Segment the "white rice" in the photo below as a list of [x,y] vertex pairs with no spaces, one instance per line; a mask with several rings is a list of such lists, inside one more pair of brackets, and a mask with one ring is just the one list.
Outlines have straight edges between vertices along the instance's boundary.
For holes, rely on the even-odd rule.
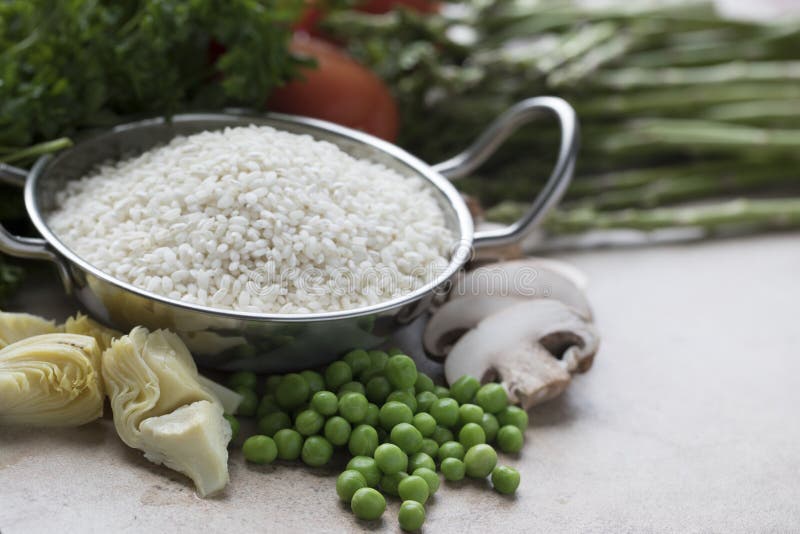
[[121,281],[173,299],[212,307],[262,313],[302,313],[344,310],[374,304],[408,293],[428,282],[449,263],[446,256],[453,240],[439,205],[421,178],[404,176],[379,164],[351,157],[333,144],[271,128],[251,126],[185,136],[136,157],[99,167],[94,173],[68,185],[57,197],[59,208],[48,220],[53,231],[84,260]]

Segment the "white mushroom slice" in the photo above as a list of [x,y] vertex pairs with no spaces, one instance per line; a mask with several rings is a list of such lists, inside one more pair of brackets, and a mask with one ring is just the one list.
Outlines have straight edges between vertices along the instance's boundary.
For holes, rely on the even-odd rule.
[[482,320],[499,311],[524,301],[520,298],[511,297],[468,296],[447,302],[433,314],[426,326],[423,337],[423,345],[429,356],[442,358],[461,335],[473,328]]
[[571,372],[583,372],[589,369],[599,345],[599,338],[595,328],[573,309],[558,301],[549,299],[535,299],[518,303],[489,316],[455,343],[445,362],[445,375],[450,384],[465,374],[477,377],[483,382],[498,379],[507,390],[512,401],[520,403],[526,408],[555,396],[565,388]]
[[470,271],[458,279],[450,295],[450,301],[471,296],[510,297],[530,299],[548,298],[560,301],[578,311],[585,318],[591,321],[592,315],[591,308],[583,290],[586,284],[586,278],[573,267],[557,260],[536,258],[527,258],[519,260],[490,264]]

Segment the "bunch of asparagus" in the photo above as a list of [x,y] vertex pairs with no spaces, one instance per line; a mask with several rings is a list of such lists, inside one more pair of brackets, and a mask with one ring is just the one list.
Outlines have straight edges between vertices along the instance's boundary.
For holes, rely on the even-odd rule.
[[[722,19],[707,2],[652,8],[584,9],[571,0],[474,0],[445,7],[439,15],[427,16],[401,11],[378,16],[339,11],[329,18],[328,27],[347,41],[351,51],[389,81],[399,101],[403,116],[401,145],[433,163],[463,149],[492,119],[519,99],[540,94],[559,94],[575,106],[581,120],[583,144],[576,178],[563,204],[544,225],[554,235],[597,229],[626,228],[650,230],[668,227],[699,227],[710,233],[738,229],[765,230],[800,226],[800,21],[766,24]],[[548,173],[557,142],[556,128],[543,123],[524,128],[477,175],[458,182],[459,188],[480,198],[490,219],[505,221],[517,218]]]

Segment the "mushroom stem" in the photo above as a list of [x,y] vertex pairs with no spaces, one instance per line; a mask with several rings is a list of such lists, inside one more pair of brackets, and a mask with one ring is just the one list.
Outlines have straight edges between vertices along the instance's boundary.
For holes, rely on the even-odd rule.
[[520,346],[515,347],[507,353],[507,358],[495,364],[496,373],[504,379],[502,383],[506,389],[512,402],[520,404],[525,410],[537,404],[551,399],[562,393],[569,384],[571,376],[559,360],[557,360],[539,343],[527,343]]

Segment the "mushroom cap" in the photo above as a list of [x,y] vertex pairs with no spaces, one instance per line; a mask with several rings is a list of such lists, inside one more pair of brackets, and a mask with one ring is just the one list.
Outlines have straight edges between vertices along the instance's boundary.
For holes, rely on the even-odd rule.
[[483,382],[498,378],[507,390],[513,401],[522,403],[526,408],[560,393],[569,381],[570,373],[587,371],[599,346],[599,337],[594,327],[576,310],[559,301],[550,299],[533,299],[516,303],[488,316],[456,342],[445,361],[445,375],[450,384],[464,375],[476,376]]
[[560,301],[573,308],[588,320],[592,319],[591,307],[584,293],[586,285],[586,278],[581,272],[570,265],[557,260],[540,258],[526,258],[518,260],[491,264],[472,270],[457,278],[449,297],[451,301],[467,297],[511,297],[527,299],[537,299],[546,298]]

